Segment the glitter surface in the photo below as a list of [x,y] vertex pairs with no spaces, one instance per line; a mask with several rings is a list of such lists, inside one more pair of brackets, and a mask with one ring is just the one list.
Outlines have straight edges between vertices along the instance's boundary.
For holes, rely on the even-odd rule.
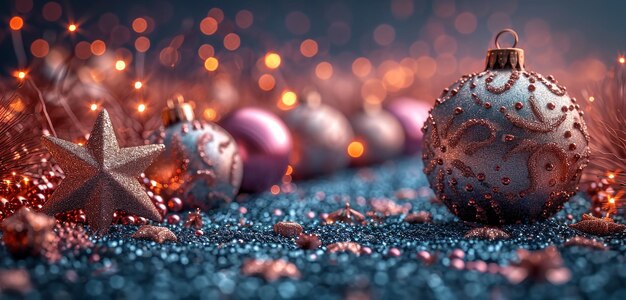
[[[50,264],[38,259],[13,260],[5,247],[0,247],[0,269],[28,269],[33,288],[26,295],[29,299],[78,298],[101,299],[116,298],[139,299],[220,298],[298,298],[339,299],[367,295],[374,299],[382,298],[439,299],[478,298],[517,299],[562,298],[575,299],[585,298],[624,299],[626,277],[626,232],[603,237],[592,236],[570,228],[590,206],[582,196],[574,196],[554,218],[534,224],[507,225],[502,227],[512,238],[501,240],[468,239],[463,236],[475,226],[458,221],[441,203],[431,202],[433,196],[422,173],[421,158],[402,159],[367,169],[342,171],[338,174],[304,182],[297,182],[298,188],[295,193],[273,195],[269,193],[239,197],[240,201],[203,215],[203,236],[195,236],[195,228],[185,228],[181,222],[176,225],[158,224],[168,228],[178,236],[178,242],[160,244],[146,240],[135,240],[131,236],[139,227],[114,225],[104,237],[94,241],[95,245],[91,250],[68,254],[58,262]],[[554,244],[563,260],[563,266],[571,272],[570,280],[560,285],[528,280],[515,285],[496,270],[519,262],[517,249],[540,250]],[[404,221],[404,215],[389,216],[379,223],[369,220],[365,226],[340,223],[324,225],[321,216],[345,207],[346,200],[350,201],[351,208],[364,213],[372,209],[370,199],[389,198],[401,204],[411,203],[411,212],[427,211],[432,213],[432,223],[410,224]],[[242,273],[245,261],[254,260],[282,260],[295,265],[300,275],[300,279],[282,278],[270,282],[259,276],[247,276]],[[301,223],[305,233],[318,235],[323,246],[314,250],[299,249],[295,238],[281,237],[272,228],[279,220]],[[327,248],[331,243],[353,241],[372,250],[357,256],[349,252],[330,253]],[[576,236],[591,238],[605,244],[609,250],[565,246],[566,241]],[[22,296],[5,294],[3,300]],[[623,219],[616,216],[615,221],[623,224]],[[410,187],[415,193],[406,193]]]

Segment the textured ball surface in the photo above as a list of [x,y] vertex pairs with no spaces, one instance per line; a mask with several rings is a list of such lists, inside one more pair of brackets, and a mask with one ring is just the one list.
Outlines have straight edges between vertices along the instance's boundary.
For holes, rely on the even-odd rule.
[[153,143],[160,143],[166,146],[165,150],[146,171],[147,177],[163,185],[163,190],[168,196],[183,199],[186,208],[197,207],[205,210],[217,207],[221,204],[231,202],[239,190],[241,184],[243,172],[243,166],[236,143],[231,135],[216,124],[205,122],[193,121],[176,123],[166,127],[162,127],[153,133],[149,139]]
[[421,149],[421,144],[423,136],[421,129],[429,114],[430,106],[424,102],[409,98],[400,98],[393,101],[386,106],[386,110],[390,112],[400,123],[403,129],[405,137],[404,149],[404,153],[409,155],[418,153]]
[[244,108],[234,112],[219,123],[236,139],[243,163],[244,173],[241,189],[247,192],[260,192],[279,182],[285,173],[292,148],[291,136],[288,129],[281,119],[269,112],[258,108]]
[[294,148],[289,162],[294,167],[293,176],[297,178],[304,178],[332,172],[348,166],[349,160],[346,150],[354,135],[349,122],[341,112],[329,106],[322,104],[316,105],[305,103],[289,111],[284,116],[284,120],[291,132],[294,144]]
[[393,115],[386,111],[382,110],[376,110],[359,113],[352,117],[351,121],[355,134],[357,140],[363,143],[364,147],[363,156],[352,158],[352,163],[357,166],[383,162],[390,159],[402,153],[404,149],[405,135],[402,127],[400,123]]
[[433,190],[452,212],[463,220],[494,224],[512,223],[548,218],[561,209],[564,203],[576,192],[582,171],[589,159],[588,136],[583,118],[575,99],[568,96],[564,87],[559,85],[552,76],[545,77],[534,72],[510,70],[488,70],[479,74],[466,75],[444,91],[437,100],[423,129],[424,133],[423,153],[424,169]]

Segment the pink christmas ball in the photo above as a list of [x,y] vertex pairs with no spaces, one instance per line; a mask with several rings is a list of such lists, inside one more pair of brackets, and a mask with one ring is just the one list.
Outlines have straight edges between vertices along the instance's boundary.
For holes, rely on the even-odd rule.
[[390,113],[399,121],[402,127],[405,137],[404,153],[410,155],[418,153],[421,149],[421,144],[423,135],[422,128],[424,123],[427,119],[431,105],[425,103],[411,98],[399,98],[392,101],[384,108]]
[[239,147],[239,152],[243,161],[244,172],[241,190],[248,192],[260,192],[279,182],[285,173],[289,162],[289,158],[292,148],[292,140],[288,129],[281,119],[272,113],[259,108],[243,108],[232,113],[223,119],[220,123],[235,139]]

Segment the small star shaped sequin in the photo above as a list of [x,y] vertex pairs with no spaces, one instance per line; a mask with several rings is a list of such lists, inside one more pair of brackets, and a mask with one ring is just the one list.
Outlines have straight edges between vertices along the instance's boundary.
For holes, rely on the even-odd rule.
[[622,232],[626,229],[626,225],[622,224],[615,223],[612,219],[608,218],[598,218],[593,216],[589,214],[583,214],[582,220],[574,224],[571,224],[570,227],[583,232],[599,236],[606,236]]
[[470,239],[496,240],[501,239],[510,239],[510,234],[499,228],[495,227],[478,227],[472,229],[467,232],[464,237]]
[[85,146],[73,143],[54,137],[44,136],[41,143],[48,149],[55,161],[59,164],[66,174],[66,178],[62,181],[49,200],[45,203],[41,211],[50,215],[76,209],[84,209],[89,226],[97,233],[103,233],[107,231],[113,219],[113,215],[116,210],[120,210],[156,221],[160,221],[161,217],[145,190],[137,179],[140,175],[164,149],[164,145],[148,145],[136,147],[120,148],[117,141],[107,110],[102,110],[98,116],[89,138]]
[[177,242],[177,237],[172,231],[165,227],[156,226],[148,225],[142,225],[131,237],[137,239],[142,239],[151,240],[160,244],[165,243],[163,242],[167,241]]
[[349,202],[345,202],[345,207],[329,214],[324,220],[328,224],[332,224],[337,222],[341,222],[349,224],[365,224],[365,216],[361,213],[351,208]]

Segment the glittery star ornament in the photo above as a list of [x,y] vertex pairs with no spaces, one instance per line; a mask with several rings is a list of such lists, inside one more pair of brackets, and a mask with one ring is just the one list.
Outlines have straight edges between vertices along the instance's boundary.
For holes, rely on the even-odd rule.
[[154,205],[137,179],[140,175],[164,149],[164,145],[149,145],[136,147],[120,148],[117,141],[107,110],[102,110],[98,116],[87,143],[83,146],[50,136],[44,136],[42,142],[67,175],[48,201],[44,205],[40,211],[50,215],[76,209],[84,209],[87,217],[87,222],[94,232],[101,233],[106,232],[112,222],[114,211],[120,210],[156,221],[160,221],[161,217]]
[[151,240],[160,244],[165,243],[163,242],[167,241],[177,242],[177,237],[172,231],[165,227],[156,226],[148,225],[142,225],[131,237],[137,239],[142,239]]
[[549,218],[562,208],[565,202],[576,193],[582,172],[589,160],[589,137],[580,106],[552,76],[545,76],[525,69],[523,49],[514,48],[517,43],[517,34],[508,28],[496,36],[508,32],[514,34],[516,41],[512,48],[502,48],[496,43],[497,49],[489,49],[484,72],[463,75],[461,79],[444,90],[436,102],[424,127],[423,157],[425,174],[438,197],[461,220],[491,224],[515,223]]

